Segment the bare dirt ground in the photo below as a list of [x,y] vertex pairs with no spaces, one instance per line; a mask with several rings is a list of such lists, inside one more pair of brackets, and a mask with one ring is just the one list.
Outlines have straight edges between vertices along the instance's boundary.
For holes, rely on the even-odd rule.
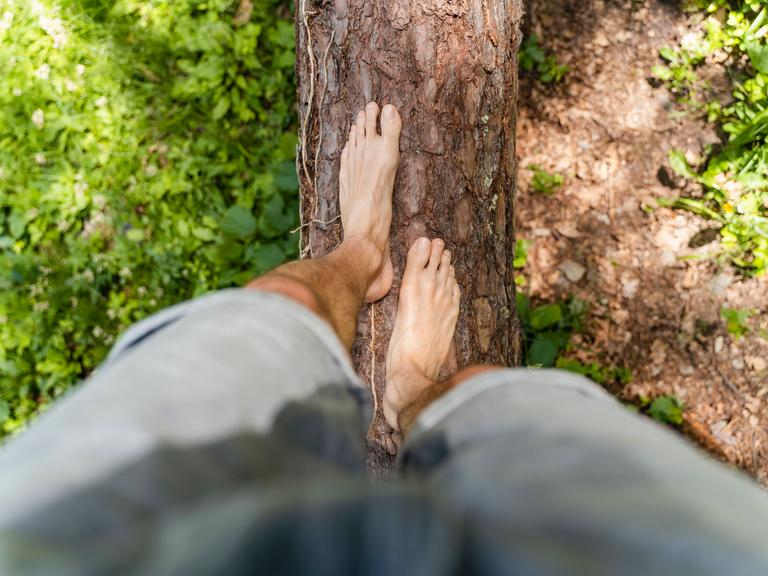
[[[667,161],[668,150],[675,148],[696,156],[706,143],[719,142],[718,134],[700,118],[676,114],[681,110],[667,90],[649,81],[651,67],[658,62],[658,48],[676,43],[694,22],[674,2],[657,0],[536,0],[529,8],[527,31],[538,33],[545,48],[571,67],[563,83],[544,85],[531,76],[522,78],[518,130],[519,179],[517,207],[518,237],[533,240],[525,273],[532,298],[547,300],[573,294],[592,303],[586,333],[576,338],[577,358],[632,368],[634,381],[615,392],[623,401],[672,393],[684,403],[685,432],[714,455],[742,469],[768,487],[768,342],[757,334],[768,329],[768,278],[744,279],[736,271],[710,260],[685,259],[715,249],[716,242],[697,248],[690,247],[691,238],[708,226],[704,220],[684,212],[657,208],[656,198],[679,195]],[[549,198],[530,190],[530,163],[567,175],[565,185]],[[758,309],[759,313],[750,320],[751,333],[737,341],[728,334],[720,313],[722,307]],[[568,259],[586,268],[582,279],[570,282],[560,268]]]

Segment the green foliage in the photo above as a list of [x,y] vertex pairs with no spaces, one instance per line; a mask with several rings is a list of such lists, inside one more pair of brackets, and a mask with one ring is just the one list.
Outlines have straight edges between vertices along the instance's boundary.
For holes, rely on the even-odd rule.
[[237,285],[295,255],[298,242],[288,232],[297,225],[297,182],[294,166],[296,139],[293,27],[281,0],[256,2],[250,22],[234,22],[237,3],[232,0],[87,0],[7,2],[0,17],[0,316],[0,425],[6,434],[22,426],[29,417],[97,367],[118,334],[135,321],[163,307],[212,290]]
[[600,384],[606,384],[612,382],[617,382],[622,385],[626,385],[632,381],[632,372],[628,368],[613,366],[604,366],[596,362],[584,363],[572,359],[564,358],[558,358],[556,362],[556,367],[583,375]]
[[[734,79],[733,102],[724,106],[716,101],[704,105],[711,121],[716,121],[727,136],[727,141],[722,148],[711,153],[698,170],[691,169],[681,152],[673,151],[670,155],[670,162],[674,170],[683,177],[698,182],[702,187],[702,193],[696,196],[660,201],[664,205],[693,212],[720,225],[721,247],[716,256],[737,266],[747,275],[762,275],[768,267],[768,116],[768,47],[765,42],[768,31],[768,9],[763,2],[752,0],[737,4],[720,0],[712,2],[696,2],[693,6],[711,13],[719,11],[726,15],[722,20],[710,15],[706,20],[703,35],[688,35],[679,50],[663,49],[662,56],[669,62],[668,73],[658,74],[674,92],[693,92],[695,84],[694,68],[716,51],[725,54],[729,77]],[[680,67],[692,73],[679,72]]]
[[657,422],[675,427],[681,426],[683,422],[683,405],[674,395],[663,395],[654,399],[649,403],[642,407],[644,413],[645,413]]
[[750,332],[748,324],[748,319],[756,314],[756,311],[747,309],[734,309],[725,307],[721,309],[721,316],[725,319],[728,332],[736,339],[738,339]]
[[[521,239],[516,241],[514,254],[513,267],[517,270],[523,269],[527,265],[528,251],[532,242],[525,239]],[[527,283],[525,276],[522,274],[515,274],[515,282],[516,286],[521,287],[525,286]]]
[[564,184],[564,176],[559,173],[551,173],[545,170],[537,164],[532,164],[527,167],[533,172],[532,184],[531,184],[533,189],[538,193],[546,195],[552,195]]
[[520,65],[522,69],[529,72],[534,71],[537,73],[539,81],[546,83],[560,82],[568,71],[570,67],[558,64],[556,57],[546,53],[539,43],[539,39],[536,34],[532,34],[523,40],[518,56]]
[[518,315],[522,323],[525,337],[525,364],[532,367],[555,367],[584,375],[601,384],[606,384],[611,382],[628,383],[632,377],[631,371],[625,368],[612,366],[607,367],[595,362],[585,364],[564,356],[569,349],[572,335],[581,331],[588,308],[587,302],[574,297],[554,303],[544,304],[533,307],[529,297],[519,291],[516,295]]
[[513,267],[516,269],[524,269],[527,264],[528,252],[532,243],[530,240],[522,239],[516,241],[514,254]]

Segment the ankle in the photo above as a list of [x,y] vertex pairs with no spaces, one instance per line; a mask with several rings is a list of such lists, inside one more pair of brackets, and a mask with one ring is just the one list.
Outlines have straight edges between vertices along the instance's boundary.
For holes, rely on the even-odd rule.
[[369,239],[363,236],[346,236],[339,248],[353,255],[356,265],[365,267],[366,276],[370,279],[375,278],[382,269],[384,262],[384,250],[379,248]]
[[434,387],[436,383],[425,376],[414,370],[397,371],[387,370],[387,383],[383,403],[384,416],[389,424],[395,429],[400,429],[400,419],[401,415],[419,402],[430,388]]

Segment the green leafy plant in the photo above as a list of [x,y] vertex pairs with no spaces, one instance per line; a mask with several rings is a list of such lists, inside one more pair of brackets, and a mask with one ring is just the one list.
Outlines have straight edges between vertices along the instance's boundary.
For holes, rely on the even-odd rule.
[[726,322],[726,327],[728,331],[734,338],[738,339],[750,332],[748,324],[749,318],[756,314],[756,311],[747,309],[734,309],[725,307],[721,309],[721,314]]
[[[527,264],[528,252],[532,242],[525,239],[520,239],[516,241],[514,254],[513,267],[517,270],[523,269]],[[520,287],[527,285],[526,277],[522,274],[515,274],[515,284]]]
[[586,302],[574,297],[561,301],[533,306],[528,296],[518,291],[516,295],[518,315],[522,323],[525,337],[525,364],[532,367],[555,367],[584,375],[601,384],[613,382],[625,384],[631,381],[632,375],[630,370],[622,367],[604,366],[596,362],[585,364],[565,356],[569,349],[572,335],[582,331],[585,317],[589,307]]
[[533,190],[544,195],[553,195],[563,184],[565,179],[563,175],[555,172],[551,173],[545,170],[540,165],[532,164],[527,167],[533,172],[533,177],[531,183]]
[[657,422],[675,427],[681,426],[683,422],[683,406],[679,399],[672,395],[662,395],[652,400],[644,409],[645,413]]
[[[768,144],[768,49],[765,42],[768,31],[768,9],[763,2],[752,0],[736,4],[720,0],[712,2],[695,2],[694,6],[708,13],[720,12],[725,18],[706,17],[704,36],[688,35],[687,43],[676,52],[667,48],[661,56],[687,69],[700,64],[709,55],[719,51],[725,55],[729,76],[733,78],[733,102],[725,105],[713,101],[705,105],[710,121],[717,122],[728,138],[723,146],[710,152],[700,167],[693,169],[680,151],[670,152],[670,165],[680,175],[699,184],[702,191],[691,196],[659,200],[662,205],[690,211],[719,225],[720,247],[711,255],[735,265],[747,275],[762,275],[768,267]],[[688,91],[695,83],[695,76],[675,73],[673,65],[663,78],[674,92],[682,82]]]
[[583,375],[600,384],[606,384],[610,382],[617,382],[622,385],[625,385],[632,381],[633,374],[628,368],[613,366],[604,366],[597,362],[583,363],[576,360],[565,358],[558,358],[556,362],[556,367]]
[[539,38],[536,34],[532,34],[523,40],[518,56],[520,65],[522,69],[529,72],[536,71],[539,81],[546,83],[560,82],[565,76],[570,68],[566,65],[558,64],[557,59],[554,55],[547,54],[541,46],[539,42]]
[[237,18],[238,3],[232,0],[90,0],[86,2],[50,1],[5,3],[0,15],[0,352],[0,431],[9,434],[97,367],[119,333],[130,324],[167,305],[219,288],[238,285],[297,254],[297,237],[289,233],[297,224],[297,179],[294,166],[296,136],[293,26],[287,4],[278,0],[255,2],[249,19]]

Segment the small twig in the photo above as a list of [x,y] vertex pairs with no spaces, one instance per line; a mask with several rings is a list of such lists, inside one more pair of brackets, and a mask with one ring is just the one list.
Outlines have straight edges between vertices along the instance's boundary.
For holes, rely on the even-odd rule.
[[341,215],[337,215],[337,216],[327,221],[323,221],[316,219],[310,221],[302,224],[298,227],[290,231],[291,234],[295,234],[301,230],[314,224],[327,225],[331,224],[341,218]]
[[375,316],[375,304],[371,302],[370,309],[370,319],[371,337],[370,344],[371,356],[370,379],[370,384],[374,405],[374,418],[378,411],[378,400],[375,381],[376,371],[376,351],[375,347],[376,343]]
[[308,103],[302,127],[302,136],[301,140],[302,148],[302,165],[305,178],[308,183],[310,179],[308,172],[306,152],[306,139],[307,129],[313,104],[314,93],[315,60],[312,48],[312,39],[306,9],[306,0],[302,0],[301,7],[302,19],[307,36],[307,54],[309,58],[310,66],[310,83]]

